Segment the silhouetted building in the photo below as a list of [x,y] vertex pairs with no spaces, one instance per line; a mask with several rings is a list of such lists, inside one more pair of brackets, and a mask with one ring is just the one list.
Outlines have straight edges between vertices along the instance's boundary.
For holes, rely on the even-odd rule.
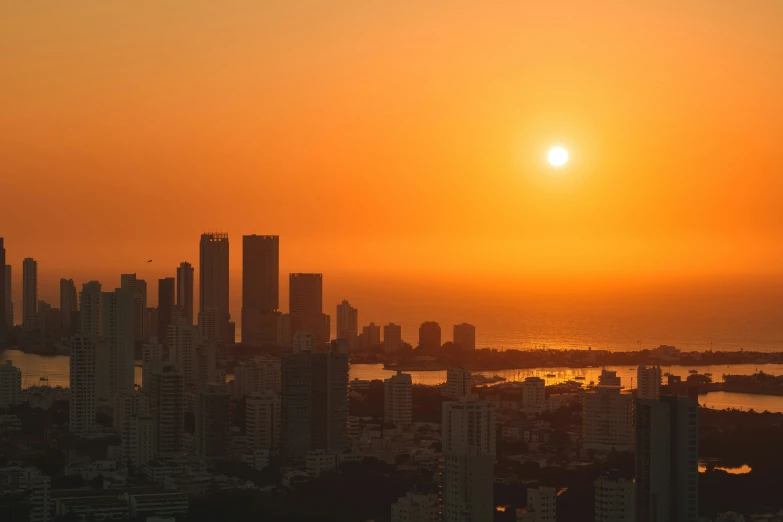
[[281,401],[278,394],[272,391],[258,391],[250,394],[246,397],[246,435],[249,447],[253,449],[270,450],[279,448],[281,431]]
[[311,333],[315,335],[320,350],[328,342],[330,337],[329,319],[322,311],[322,274],[291,273],[289,277],[289,313],[291,321],[291,330],[292,334],[302,331]]
[[65,335],[71,335],[75,330],[74,318],[78,312],[78,303],[76,286],[72,279],[60,279],[60,307],[62,331]]
[[475,396],[466,396],[457,401],[447,401],[443,403],[442,423],[443,472],[442,479],[443,501],[444,505],[443,522],[492,522],[495,509],[493,501],[494,467],[496,448],[496,430],[495,409],[492,403],[480,400]]
[[182,374],[177,372],[175,366],[165,363],[153,380],[154,386],[152,407],[155,424],[156,445],[155,446],[156,456],[163,458],[175,457],[183,453],[184,439],[184,390]]
[[202,339],[198,327],[186,324],[184,320],[179,323],[169,326],[167,334],[167,342],[169,357],[168,363],[175,365],[178,371],[183,377],[183,384],[186,391],[191,392],[196,390],[199,380],[199,352]]
[[160,373],[163,363],[163,345],[154,340],[142,346],[142,391],[151,395],[155,391],[154,382],[154,378],[155,374]]
[[698,518],[698,403],[691,398],[666,395],[657,400],[649,399],[637,399],[635,406],[636,449],[635,454],[636,522],[654,522],[664,520],[674,522],[696,522]]
[[383,326],[383,339],[384,351],[387,353],[393,353],[398,351],[402,348],[403,344],[401,333],[401,326],[393,323]]
[[406,374],[398,371],[397,374],[389,378],[384,381],[384,421],[402,427],[407,427],[413,422],[412,413],[413,409],[412,396],[412,379],[410,374]]
[[660,396],[660,389],[662,377],[660,366],[650,366],[640,365],[637,369],[637,398],[648,399],[658,399]]
[[12,319],[10,327],[7,319],[11,293],[9,281],[10,281],[10,265],[6,265],[6,252],[4,246],[4,238],[0,237],[0,266],[4,267],[4,277],[0,278],[0,317],[3,321],[0,321],[0,342],[4,341],[7,337],[13,322]]
[[145,280],[138,279],[136,273],[131,274],[121,274],[121,289],[129,291],[133,295],[134,305],[134,343],[140,343],[151,334],[148,331],[149,326],[146,321],[147,309],[147,284]]
[[476,346],[475,341],[475,326],[467,323],[461,323],[453,327],[453,342],[459,346],[464,350],[469,351],[475,350]]
[[173,316],[175,305],[175,288],[176,282],[175,278],[163,278],[158,281],[157,327],[155,334],[160,342],[166,344],[168,328],[173,322]]
[[196,454],[206,462],[210,463],[214,462],[227,461],[230,456],[231,429],[230,414],[230,396],[224,389],[224,385],[210,384],[212,385],[203,385],[197,393],[194,411],[195,421],[195,446]]
[[633,481],[620,476],[616,470],[605,474],[595,480],[594,511],[594,522],[635,522],[635,485]]
[[347,300],[343,300],[337,307],[336,314],[337,321],[336,330],[336,338],[341,339],[347,339],[351,350],[356,349],[356,345],[358,334],[358,310],[350,305]]
[[234,374],[235,376],[233,385],[234,397],[238,400],[254,392],[269,391],[279,393],[281,388],[281,360],[279,357],[267,356],[260,356],[241,362],[235,366]]
[[517,522],[556,522],[556,504],[557,490],[553,487],[539,487],[535,488],[528,487],[527,492],[527,507],[517,511]]
[[441,341],[441,329],[438,322],[428,321],[423,323],[422,323],[419,329],[419,347],[429,349],[433,349],[440,348],[442,344]]
[[134,389],[135,357],[135,335],[137,331],[135,327],[136,309],[137,301],[133,292],[129,289],[118,288],[113,292],[104,292],[101,296],[101,332],[96,363],[97,372],[95,376],[97,383],[98,398],[110,398],[117,392]]
[[381,330],[380,326],[376,324],[371,322],[368,326],[364,326],[362,330],[362,349],[367,350],[381,344]]
[[69,418],[69,431],[76,434],[85,435],[93,433],[97,430],[96,417],[96,401],[97,397],[96,382],[96,370],[97,346],[95,338],[80,335],[72,338],[69,362],[69,381],[70,395]]
[[80,331],[82,336],[94,340],[97,347],[97,342],[101,334],[101,295],[102,297],[101,284],[97,281],[91,281],[82,285],[82,290],[80,294],[80,312],[81,324]]
[[440,502],[436,493],[424,494],[419,494],[414,491],[407,493],[405,497],[400,497],[396,503],[392,504],[391,509],[391,522],[442,522]]
[[193,325],[194,299],[194,270],[191,264],[187,262],[182,262],[177,269],[177,293],[176,306],[180,309],[187,324]]
[[32,258],[25,258],[23,262],[23,281],[22,310],[23,314],[22,323],[24,329],[29,330],[34,329],[37,315],[37,305],[38,301],[37,294],[37,280],[38,282],[37,262]]
[[214,327],[207,330],[210,335],[210,339],[222,342],[233,343],[235,339],[229,339],[229,324],[230,320],[229,303],[229,241],[228,234],[222,233],[202,234],[200,242],[200,274],[199,327],[204,319],[214,323]]
[[348,406],[348,378],[349,366],[347,353],[338,353],[331,350],[324,353],[302,352],[282,355],[282,379],[281,384],[282,418],[281,442],[283,454],[290,459],[302,459],[309,451],[322,450],[332,453],[340,452],[348,448],[347,428]]
[[0,364],[0,409],[4,409],[16,405],[21,401],[22,381],[22,374],[19,368],[14,367],[11,360],[6,360],[4,364]]
[[277,319],[277,346],[283,348],[289,348],[291,345],[293,340],[291,328],[291,319],[290,314],[280,314]]
[[242,343],[256,346],[275,345],[277,340],[277,320],[279,305],[279,236],[255,235],[247,235],[243,237],[242,322]]
[[633,419],[633,397],[629,394],[623,394],[619,385],[599,385],[585,395],[583,410],[583,434],[584,448],[607,452],[616,451],[632,451],[634,446]]
[[455,400],[471,394],[472,390],[472,376],[471,372],[461,367],[449,368],[447,371],[447,379],[442,391],[442,396],[446,399],[451,399]]

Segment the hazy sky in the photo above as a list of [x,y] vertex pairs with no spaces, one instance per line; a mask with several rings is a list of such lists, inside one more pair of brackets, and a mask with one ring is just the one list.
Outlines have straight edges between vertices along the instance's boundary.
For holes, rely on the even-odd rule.
[[[120,272],[145,271],[148,279],[170,275],[182,259],[197,263],[198,235],[205,230],[227,230],[232,238],[233,280],[238,281],[242,233],[280,234],[282,271],[323,271],[327,277],[413,278],[492,285],[506,277],[530,286],[545,281],[592,284],[610,280],[779,275],[783,269],[783,2],[776,0],[539,1],[215,1],[55,2],[12,0],[0,3],[0,232],[19,278],[23,256],[38,258],[43,278],[75,277],[78,282]],[[569,149],[572,161],[560,171],[545,164],[546,150],[557,143]]]

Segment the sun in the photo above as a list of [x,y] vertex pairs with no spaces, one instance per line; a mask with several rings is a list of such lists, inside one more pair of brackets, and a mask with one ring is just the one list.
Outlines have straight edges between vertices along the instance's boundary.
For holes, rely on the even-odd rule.
[[548,153],[547,157],[548,161],[552,166],[557,167],[561,167],[567,163],[569,159],[568,151],[565,148],[558,146],[551,148]]

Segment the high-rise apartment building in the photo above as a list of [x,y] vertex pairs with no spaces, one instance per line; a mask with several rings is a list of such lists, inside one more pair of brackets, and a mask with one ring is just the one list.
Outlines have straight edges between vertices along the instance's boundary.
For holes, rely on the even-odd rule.
[[238,400],[254,392],[270,391],[279,393],[281,388],[281,360],[279,357],[267,356],[259,356],[246,361],[243,361],[236,365],[234,373],[235,376],[233,386],[234,397]]
[[447,379],[442,391],[442,396],[446,399],[450,399],[457,400],[472,393],[472,376],[471,372],[461,367],[456,368],[449,368],[447,371]]
[[557,490],[553,487],[527,488],[527,507],[517,511],[517,522],[556,522],[556,504]]
[[96,382],[96,369],[97,339],[83,335],[72,337],[69,370],[70,405],[69,412],[69,432],[82,435],[94,433],[97,427],[96,420],[96,401],[97,397]]
[[621,393],[620,385],[599,385],[584,396],[583,413],[583,434],[584,448],[605,452],[618,451],[633,451],[634,440],[633,423],[633,395]]
[[635,406],[635,419],[636,441],[635,454],[636,522],[654,522],[662,520],[673,522],[696,522],[698,518],[698,402],[691,398],[668,395],[657,400],[649,399],[637,399]]
[[439,323],[432,321],[426,321],[420,325],[419,332],[419,347],[429,349],[436,349],[441,347],[441,329]]
[[142,346],[142,383],[141,387],[142,391],[151,395],[154,390],[154,375],[160,373],[163,363],[163,345],[159,342],[150,342]]
[[261,235],[247,235],[243,237],[242,320],[242,342],[256,346],[275,345],[277,338],[277,319],[279,307],[279,236]]
[[195,423],[195,446],[196,454],[206,462],[210,463],[229,460],[230,455],[231,431],[230,412],[230,397],[222,385],[210,384],[202,385],[197,393],[194,411]]
[[22,323],[24,329],[29,330],[34,329],[37,316],[38,292],[37,294],[38,271],[37,262],[32,258],[25,258],[23,262],[23,281],[22,310],[23,314]]
[[182,262],[177,269],[177,291],[176,306],[181,312],[187,324],[193,325],[194,301],[194,270],[191,264],[187,262]]
[[545,380],[539,377],[527,377],[522,384],[522,400],[521,409],[524,413],[535,414],[543,412],[546,408],[545,384]]
[[70,335],[74,332],[76,324],[75,318],[78,314],[78,303],[76,286],[72,279],[60,279],[60,308],[62,329],[63,335]]
[[599,376],[598,381],[599,385],[606,386],[614,386],[621,387],[621,378],[618,376],[616,371],[609,371],[604,368]]
[[637,369],[637,398],[644,399],[650,399],[657,400],[660,396],[660,388],[662,375],[660,366],[652,366],[640,365]]
[[594,511],[594,522],[635,522],[635,483],[631,480],[620,476],[617,471],[610,471],[595,480]]
[[293,336],[300,331],[309,332],[315,335],[317,344],[319,348],[328,343],[330,336],[329,320],[322,310],[322,274],[306,273],[291,273],[289,277],[289,313],[291,321],[291,331]]
[[155,426],[155,452],[157,457],[164,458],[176,457],[183,453],[184,441],[184,428],[185,408],[183,375],[177,371],[176,367],[170,364],[163,364],[159,373],[154,376],[153,381],[154,387],[152,405],[153,415]]
[[277,319],[277,346],[281,348],[290,348],[293,340],[291,326],[291,319],[290,314],[280,314]]
[[229,324],[230,320],[229,301],[229,239],[227,233],[216,233],[212,234],[201,234],[200,247],[199,326],[202,322],[202,318],[212,315],[210,321],[214,321],[214,332],[210,332],[217,341],[233,343],[234,339],[229,339]]
[[126,390],[132,390],[134,386],[135,358],[135,337],[137,332],[135,321],[137,314],[136,306],[137,300],[131,290],[119,288],[112,292],[104,292],[101,297],[101,337],[98,347],[97,369],[98,391],[100,398],[111,398],[115,393]]
[[281,424],[281,401],[279,395],[272,391],[259,391],[250,393],[246,398],[246,436],[249,447],[254,449],[271,450],[279,448],[280,444]]
[[[0,282],[0,296],[2,296],[2,303],[0,303],[0,318],[4,318],[4,323],[0,323],[0,340],[4,339],[6,332],[10,332],[14,325],[12,290],[12,269],[11,265],[4,265],[4,276]],[[0,250],[1,255],[4,256],[4,251]],[[0,243],[2,242],[2,238],[0,238]]]
[[356,349],[356,342],[358,335],[358,310],[350,305],[347,300],[343,300],[337,307],[336,312],[337,323],[336,328],[336,339],[347,339],[351,350]]
[[408,492],[405,497],[400,497],[396,503],[392,504],[391,509],[391,522],[441,522],[441,508],[437,493],[424,494],[420,494],[415,492]]
[[176,292],[175,288],[176,282],[175,278],[163,278],[158,281],[157,327],[155,331],[152,335],[155,335],[160,343],[167,343],[167,338],[168,328],[173,322],[173,318],[175,306]]
[[282,355],[281,399],[282,403],[281,434],[281,442],[283,453],[288,459],[302,459],[309,451],[322,450],[333,453],[342,451],[348,447],[347,428],[348,406],[348,354],[329,350],[323,353],[303,352]]
[[488,401],[478,400],[477,396],[466,396],[457,401],[447,401],[443,403],[442,423],[443,471],[442,479],[443,501],[444,506],[443,515],[443,522],[492,522],[494,513],[493,493],[494,481],[494,467],[496,448],[496,422],[494,405]]
[[466,351],[472,351],[476,349],[475,336],[476,330],[474,325],[466,323],[461,323],[453,327],[453,342]]
[[381,329],[379,325],[375,325],[372,321],[370,324],[362,328],[362,349],[367,350],[381,344]]
[[83,337],[97,341],[101,335],[101,327],[102,323],[101,316],[102,309],[101,304],[101,298],[103,294],[101,290],[101,284],[97,281],[91,281],[82,285],[82,290],[80,294],[80,319],[81,323],[80,332]]
[[136,273],[131,274],[121,274],[121,289],[126,290],[132,293],[134,302],[134,343],[140,343],[149,335],[147,322],[145,321],[146,317],[147,303],[147,285],[145,280],[138,279]]
[[6,360],[4,364],[0,365],[0,409],[4,409],[18,404],[21,400],[22,382],[22,374],[19,368],[14,367],[11,360]]
[[169,349],[169,363],[174,364],[179,372],[183,377],[184,389],[189,392],[196,390],[199,380],[199,353],[201,342],[201,336],[198,327],[189,325],[183,320],[176,324],[169,326],[167,336],[167,342]]
[[393,323],[383,326],[383,339],[384,351],[387,353],[394,353],[400,350],[403,346],[403,342],[401,332],[401,326]]
[[155,456],[155,419],[149,415],[137,415],[135,414],[124,417],[120,424],[122,459],[123,463],[131,462],[136,469],[154,460]]
[[385,422],[394,424],[399,427],[406,427],[413,423],[412,382],[411,375],[398,371],[397,374],[389,378],[384,381],[384,420]]

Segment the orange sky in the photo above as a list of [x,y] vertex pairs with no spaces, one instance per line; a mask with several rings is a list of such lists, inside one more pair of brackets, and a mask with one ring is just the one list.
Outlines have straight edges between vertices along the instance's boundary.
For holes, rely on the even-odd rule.
[[[203,230],[227,230],[232,238],[232,264],[239,270],[242,233],[280,234],[282,271],[322,271],[328,276],[398,277],[495,283],[505,276],[532,284],[549,279],[588,284],[604,280],[776,275],[783,271],[783,3],[778,0],[658,0],[654,2],[562,0],[555,2],[395,1],[172,1],[4,2],[0,9],[0,235],[6,238],[9,260],[20,271],[23,256],[38,258],[43,278],[75,277],[79,282],[125,271],[148,270],[147,279],[168,275],[182,259],[197,263],[198,236]],[[555,143],[570,149],[571,161],[562,171],[545,165],[546,149]],[[155,269],[142,265],[154,257]]]

